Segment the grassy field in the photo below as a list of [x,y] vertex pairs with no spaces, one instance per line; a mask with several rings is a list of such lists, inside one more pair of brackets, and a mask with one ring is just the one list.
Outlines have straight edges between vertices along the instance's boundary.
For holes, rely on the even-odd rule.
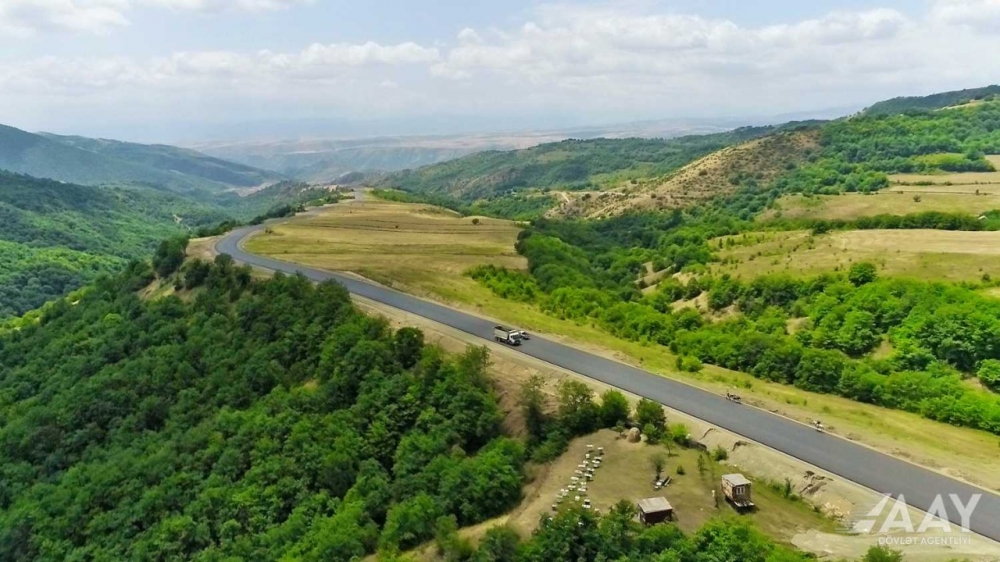
[[[763,213],[758,220],[765,221],[778,217],[796,219],[850,220],[861,217],[884,214],[893,215],[904,215],[930,211],[977,214],[1000,208],[1000,183],[988,192],[984,190],[978,195],[964,186],[911,187],[904,192],[897,188],[870,195],[856,193],[828,196],[816,196],[788,195],[778,200],[776,209]],[[914,196],[920,197],[918,202]]]
[[[821,418],[835,433],[895,455],[993,489],[1000,489],[1000,473],[995,467],[998,437],[986,433],[933,422],[914,415],[871,406],[828,395],[814,394],[789,386],[761,381],[749,375],[709,366],[696,375],[675,370],[675,357],[663,346],[615,339],[591,324],[583,325],[549,316],[531,305],[504,300],[460,273],[463,267],[485,262],[522,268],[523,259],[514,255],[513,244],[517,230],[508,222],[484,220],[482,226],[496,223],[498,232],[474,235],[488,251],[448,255],[433,247],[432,240],[446,249],[456,245],[455,237],[427,228],[433,226],[465,232],[469,220],[429,210],[423,205],[388,204],[379,202],[332,207],[317,216],[302,216],[272,227],[274,233],[249,242],[250,249],[286,260],[363,273],[378,280],[484,316],[511,323],[583,349],[719,393],[737,386],[748,403],[802,421]],[[390,264],[402,251],[394,245],[403,237],[409,244],[426,246],[415,254],[403,254],[407,260]],[[372,224],[408,225],[416,232],[406,237],[381,229],[372,230]],[[358,244],[369,244],[373,253],[340,252],[343,247],[349,250]],[[784,233],[775,236],[799,236],[799,241],[785,244],[803,246],[807,233]],[[962,234],[995,234],[1000,242],[1000,233],[957,233]],[[981,260],[981,256],[969,255],[971,260]]]
[[[742,516],[721,498],[720,475],[740,471],[714,461],[708,455],[692,449],[648,445],[644,443],[631,443],[607,429],[590,436],[574,440],[566,452],[537,475],[523,503],[508,519],[508,523],[524,533],[532,531],[543,514],[550,513],[560,490],[571,484],[571,478],[588,451],[587,444],[605,448],[602,465],[594,471],[594,479],[587,484],[587,492],[580,497],[591,499],[593,507],[605,513],[620,500],[636,501],[643,498],[664,496],[675,509],[675,521],[683,531],[693,533],[711,519],[718,517],[748,517],[762,530],[777,540],[788,543],[792,537],[805,530],[836,531],[837,523],[816,512],[806,503],[785,498],[760,481],[752,490],[758,509]],[[655,472],[652,463],[653,455],[665,456],[667,462],[661,477],[669,476],[672,483],[657,492],[653,486]],[[574,503],[576,493],[571,493],[560,507]],[[699,471],[698,456],[703,456],[703,471]],[[716,504],[712,495],[714,489],[721,500]]]
[[432,206],[378,201],[365,201],[333,206],[321,212],[276,225],[246,242],[246,248],[252,252],[274,256],[283,260],[334,270],[352,271],[383,282],[391,282],[424,294],[431,292],[445,294],[461,290],[461,286],[475,283],[462,274],[476,265],[489,263],[511,268],[525,268],[526,262],[513,249],[519,229],[513,222],[479,217],[478,224],[449,211]]
[[[994,172],[958,173],[943,173],[927,175],[923,174],[896,174],[889,177],[891,183],[895,185],[928,187],[922,184],[929,184],[933,186],[947,185],[954,186],[969,186],[974,193],[977,186],[982,186],[994,189],[1000,188],[1000,171]],[[1000,170],[1000,155],[985,156],[996,169]]]
[[[931,211],[976,214],[1000,208],[1000,172],[983,173],[953,173],[928,175],[904,174],[889,176],[892,184],[889,188],[874,194],[847,193],[831,196],[816,196],[788,195],[779,199],[776,208],[762,214],[758,220],[765,221],[778,217],[837,220],[848,220],[880,214],[901,215]],[[989,160],[1000,170],[1000,156],[988,156]]]
[[[715,273],[728,273],[745,279],[767,274],[783,273],[805,276],[847,269],[854,263],[866,260],[876,264],[882,274],[929,280],[978,281],[986,272],[993,276],[1000,275],[1000,232],[973,232],[930,230],[867,230],[835,232],[815,236],[805,231],[754,233],[736,236],[737,245],[717,252],[725,263],[712,265],[710,270]],[[723,239],[712,242],[718,245]]]

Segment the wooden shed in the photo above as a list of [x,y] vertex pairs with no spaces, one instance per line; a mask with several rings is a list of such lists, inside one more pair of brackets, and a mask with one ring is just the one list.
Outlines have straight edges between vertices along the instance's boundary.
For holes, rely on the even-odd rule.
[[642,499],[637,502],[640,520],[643,524],[650,525],[670,520],[673,518],[673,508],[669,502],[663,497],[650,498]]
[[750,508],[754,507],[751,492],[751,482],[741,474],[722,475],[722,489],[726,499],[739,508]]

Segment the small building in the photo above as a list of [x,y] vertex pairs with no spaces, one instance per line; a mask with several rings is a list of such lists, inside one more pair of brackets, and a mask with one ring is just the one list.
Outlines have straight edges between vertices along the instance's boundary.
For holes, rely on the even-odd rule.
[[673,508],[669,502],[663,497],[640,499],[637,503],[640,521],[644,524],[651,525],[671,520],[673,517]]
[[750,508],[754,507],[751,494],[751,482],[741,474],[722,475],[722,489],[726,499],[738,508]]

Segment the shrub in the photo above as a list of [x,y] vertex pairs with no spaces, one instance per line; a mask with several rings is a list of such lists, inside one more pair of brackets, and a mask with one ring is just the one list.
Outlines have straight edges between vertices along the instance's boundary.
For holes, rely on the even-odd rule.
[[717,445],[713,450],[712,456],[714,460],[718,462],[722,462],[728,459],[729,455],[728,451],[721,445]]

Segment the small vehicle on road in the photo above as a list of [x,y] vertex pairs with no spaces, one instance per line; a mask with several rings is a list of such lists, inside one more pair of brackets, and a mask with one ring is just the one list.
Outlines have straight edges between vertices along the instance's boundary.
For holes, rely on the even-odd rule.
[[824,430],[824,426],[820,420],[814,420],[811,425],[813,426],[815,430],[819,432],[823,432]]
[[517,346],[521,345],[522,338],[520,334],[520,330],[516,330],[500,326],[494,326],[494,335],[495,341],[512,346]]
[[726,399],[730,401],[738,404],[742,403],[742,399],[739,395],[729,391],[727,391],[726,395]]
[[530,340],[531,338],[529,333],[523,330],[517,330],[517,332],[520,337],[522,341]]

